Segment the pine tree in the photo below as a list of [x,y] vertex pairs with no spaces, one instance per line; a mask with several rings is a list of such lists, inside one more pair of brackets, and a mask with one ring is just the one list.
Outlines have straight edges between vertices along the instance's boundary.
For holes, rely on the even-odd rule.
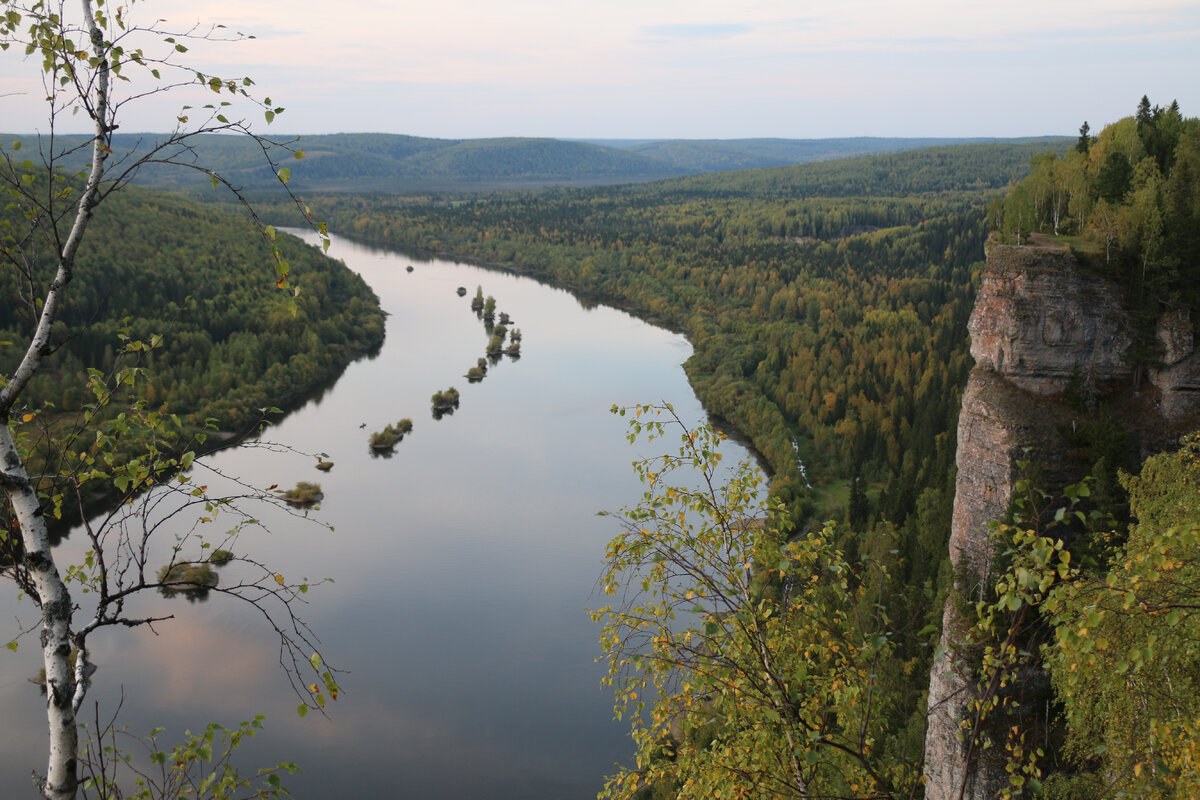
[[1079,129],[1079,137],[1076,143],[1075,148],[1077,151],[1086,156],[1089,152],[1094,139],[1090,135],[1090,126],[1086,120]]

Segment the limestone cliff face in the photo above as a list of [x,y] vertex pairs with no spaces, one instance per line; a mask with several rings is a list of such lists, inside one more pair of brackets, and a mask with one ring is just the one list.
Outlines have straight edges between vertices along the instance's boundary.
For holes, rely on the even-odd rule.
[[[1183,431],[1195,426],[1200,400],[1200,351],[1195,351],[1190,320],[1178,313],[1165,315],[1157,330],[1165,352],[1165,369],[1149,372],[1150,383],[1137,393],[1129,385],[1134,373],[1124,356],[1134,340],[1128,316],[1120,305],[1118,286],[1082,272],[1069,250],[990,245],[980,291],[968,326],[975,365],[964,393],[958,429],[957,478],[949,551],[955,572],[954,592],[944,611],[942,645],[931,671],[926,752],[926,797],[930,800],[991,800],[1007,782],[1001,746],[968,752],[960,731],[974,687],[974,662],[978,657],[967,640],[962,604],[975,602],[994,578],[988,523],[1004,515],[1020,472],[1018,461],[1033,460],[1042,468],[1048,485],[1057,488],[1080,479],[1091,468],[1063,437],[1079,417],[1060,397],[1069,384],[1084,394],[1107,391],[1107,401],[1129,428],[1140,457],[1167,446]],[[1028,686],[1016,687],[1018,714],[1024,703],[1045,703],[1045,684],[1040,675],[1029,675]]]
[[994,372],[1026,391],[1047,396],[1063,391],[1073,376],[1090,375],[1094,380],[1105,381],[1132,376],[1131,367],[1122,358],[1132,342],[1128,317],[1117,301],[1117,287],[1081,273],[1070,251],[1039,248],[994,245],[988,248],[987,269],[968,328],[971,338],[971,352],[979,368]]

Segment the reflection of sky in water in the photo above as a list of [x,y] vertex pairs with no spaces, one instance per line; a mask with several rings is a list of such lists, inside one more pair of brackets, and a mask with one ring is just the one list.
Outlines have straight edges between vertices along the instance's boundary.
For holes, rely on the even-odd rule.
[[[306,456],[242,449],[214,455],[205,462],[261,485],[319,481],[327,497],[314,516],[335,526],[333,532],[272,510],[261,511],[269,532],[245,533],[238,544],[289,576],[336,579],[311,591],[305,614],[335,665],[349,671],[329,717],[296,718],[296,703],[277,667],[278,645],[256,615],[219,597],[195,605],[176,599],[168,607],[180,616],[149,631],[105,631],[92,640],[100,670],[91,696],[110,712],[125,685],[124,721],[140,732],[162,724],[175,731],[217,720],[229,726],[255,713],[267,713],[267,734],[256,739],[243,762],[252,765],[294,759],[307,771],[289,783],[297,800],[364,795],[385,785],[394,796],[521,798],[592,798],[614,763],[631,755],[623,724],[611,720],[612,695],[601,686],[596,633],[584,610],[601,602],[592,592],[615,523],[594,514],[635,502],[643,489],[628,466],[637,453],[624,439],[624,421],[607,413],[612,403],[672,401],[687,422],[703,416],[679,365],[691,351],[682,337],[646,325],[621,312],[601,307],[586,310],[571,295],[526,279],[447,262],[411,260],[338,241],[332,251],[368,279],[389,313],[387,342],[379,356],[350,365],[336,387],[286,419],[269,437],[310,453],[325,452],[337,466],[321,475]],[[36,690],[24,680],[38,669],[35,636],[26,638],[18,654],[1,654],[0,786],[23,786],[31,765],[43,770],[44,712]],[[487,336],[468,305],[479,284],[524,333],[520,362],[502,361],[477,385],[462,376],[483,352]],[[366,436],[405,416],[415,424],[390,459],[371,459]],[[463,394],[460,409],[438,422],[430,418],[430,394],[453,385]],[[28,600],[15,610],[8,592],[0,600],[5,619],[35,617]],[[200,468],[196,480],[215,482]],[[745,455],[731,444],[728,458]]]

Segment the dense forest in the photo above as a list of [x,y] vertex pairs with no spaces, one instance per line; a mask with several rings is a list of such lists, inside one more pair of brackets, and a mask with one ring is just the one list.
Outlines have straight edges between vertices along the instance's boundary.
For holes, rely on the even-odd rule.
[[987,195],[1027,172],[1029,159],[1045,145],[1002,144],[946,148],[774,169],[700,176],[642,186],[418,199],[381,196],[320,198],[315,205],[337,231],[369,242],[447,252],[539,276],[615,303],[686,332],[696,349],[686,368],[705,406],[746,433],[771,467],[775,493],[811,510],[802,462],[813,479],[825,486],[860,475],[885,490],[876,507],[890,520],[903,525],[923,488],[942,487],[951,464],[958,391],[966,377],[965,321],[973,300],[972,274],[982,258]]
[[[185,434],[207,426],[230,432],[241,431],[262,417],[266,408],[295,406],[316,388],[337,376],[349,361],[379,346],[383,337],[383,317],[374,294],[360,277],[294,238],[280,235],[281,247],[291,266],[291,282],[299,288],[294,315],[288,308],[289,295],[276,289],[269,248],[247,220],[179,197],[128,188],[108,201],[89,231],[89,249],[79,257],[79,271],[53,335],[55,351],[47,369],[35,378],[28,393],[30,410],[49,403],[48,419],[66,419],[97,399],[88,391],[90,369],[106,375],[122,365],[144,368],[129,392],[152,409],[163,406],[180,418]],[[7,373],[21,356],[13,343],[27,341],[33,310],[26,288],[53,268],[54,245],[46,242],[46,261],[29,265],[36,280],[25,281],[18,270],[6,270],[0,278],[0,373]],[[22,228],[16,220],[0,216],[0,225],[11,236]],[[36,252],[36,237],[23,242]]]

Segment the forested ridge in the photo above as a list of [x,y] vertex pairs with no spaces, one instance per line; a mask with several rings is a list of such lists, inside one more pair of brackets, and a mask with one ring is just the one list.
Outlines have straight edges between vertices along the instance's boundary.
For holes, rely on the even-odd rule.
[[[297,137],[281,136],[265,144],[272,159],[289,167],[294,187],[306,196],[316,192],[383,192],[408,194],[432,191],[489,191],[553,185],[588,185],[641,182],[674,176],[767,167],[960,144],[971,140],[874,138],[807,140],[781,139],[614,141],[583,141],[522,137],[505,137],[459,140],[376,133],[341,133]],[[258,146],[232,135],[198,135],[186,153],[167,148],[184,163],[202,164],[226,176],[247,192],[278,190],[278,182]],[[208,194],[207,172],[180,165],[149,164],[135,179],[143,185]],[[116,132],[110,138],[115,160],[144,155],[161,137],[155,134]],[[1035,140],[996,140],[1000,147],[1045,149],[1058,146],[1057,140],[1046,138]],[[85,150],[65,156],[64,165],[75,169],[85,166]],[[62,142],[83,142],[69,135],[58,137]],[[293,150],[305,153],[303,159],[293,160]],[[3,134],[2,139],[21,138]]]
[[[294,315],[288,308],[288,294],[277,290],[267,244],[246,219],[180,197],[130,188],[112,196],[92,224],[88,250],[80,255],[77,274],[54,333],[55,352],[46,370],[35,378],[29,390],[30,408],[49,401],[56,414],[70,414],[96,399],[87,393],[89,368],[107,373],[120,364],[144,366],[131,397],[178,415],[188,432],[208,424],[226,431],[240,431],[261,417],[265,408],[292,406],[340,372],[348,362],[378,346],[383,339],[383,316],[373,292],[358,275],[291,236],[279,236],[293,284],[300,288]],[[12,343],[23,340],[32,317],[25,282],[9,270],[0,282],[0,372],[7,372],[21,356]],[[53,243],[46,243],[46,260],[32,265],[35,275],[53,272]],[[157,347],[129,352],[128,343],[160,341]],[[4,231],[21,230],[15,220],[0,214]]]

